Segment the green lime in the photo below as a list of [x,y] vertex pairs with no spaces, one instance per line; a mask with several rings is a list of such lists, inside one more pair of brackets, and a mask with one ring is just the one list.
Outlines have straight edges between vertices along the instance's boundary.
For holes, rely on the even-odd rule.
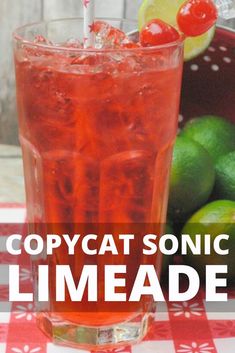
[[173,219],[178,221],[184,219],[189,214],[204,204],[208,199],[213,189],[215,177],[215,170],[210,156],[206,150],[199,144],[194,141],[184,137],[179,136],[176,141],[173,156],[172,168],[171,172],[170,181],[169,214]]
[[[176,16],[178,11],[180,7],[186,0],[144,0],[139,10],[138,21],[139,19],[139,29],[141,30],[146,23],[153,19],[158,18],[175,27],[177,27],[176,20]],[[203,52],[207,48],[211,42],[214,36],[215,32],[215,26],[206,33],[200,36],[192,38],[187,38],[185,41],[185,60],[189,60],[197,56]]]
[[190,138],[195,141],[199,143],[208,151],[212,158],[215,163],[221,156],[226,154],[235,150],[235,125],[228,121],[218,116],[206,115],[192,120],[187,123],[182,132],[181,135]]
[[222,156],[217,162],[215,167],[216,171],[216,175],[215,192],[216,197],[222,199],[226,199],[235,201],[235,149],[234,151],[229,153],[229,154]]
[[165,228],[165,234],[174,234],[173,226],[172,222],[168,220],[168,221]]
[[200,233],[203,237],[206,234],[210,234],[213,240],[218,234],[229,234],[229,241],[221,241],[221,247],[224,249],[229,248],[229,255],[225,256],[219,255],[213,250],[211,255],[197,255],[189,254],[184,256],[185,263],[194,267],[203,277],[206,265],[229,265],[229,278],[235,278],[235,255],[234,257],[235,249],[235,202],[226,200],[219,200],[208,204],[202,208],[191,217],[182,230],[182,234],[189,234],[192,240],[195,241],[195,235]]

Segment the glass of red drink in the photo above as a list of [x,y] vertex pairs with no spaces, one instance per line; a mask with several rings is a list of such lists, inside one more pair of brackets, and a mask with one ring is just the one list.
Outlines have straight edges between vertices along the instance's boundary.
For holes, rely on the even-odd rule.
[[[119,31],[111,49],[100,42],[100,48],[84,50],[77,39],[82,39],[83,20],[71,19],[36,24],[23,27],[14,32],[14,40],[20,141],[23,152],[28,220],[34,232],[38,233],[42,224],[69,224],[71,233],[75,224],[151,224],[163,224],[166,219],[169,174],[173,147],[177,132],[179,103],[182,71],[183,43],[181,39],[175,42],[160,46],[143,48],[121,40]],[[38,325],[58,343],[91,349],[127,344],[139,341],[146,334],[150,318],[149,312],[142,312],[140,303],[135,304],[129,312],[104,312],[98,308],[96,312],[80,312],[75,303],[59,304],[63,309],[58,311],[58,305],[54,302],[53,291],[54,284],[50,283],[51,294],[49,308],[38,314]],[[38,259],[38,263],[62,264],[67,261],[75,271],[90,260],[80,254],[69,258],[62,247],[50,260]],[[110,21],[112,25],[126,31],[133,31],[137,26],[136,22],[120,21]],[[136,254],[131,260],[136,269],[142,260],[136,248]],[[107,255],[103,260],[99,260],[98,267],[107,262],[113,263],[112,255]],[[149,260],[154,264],[160,263],[160,255],[156,255]],[[115,262],[122,264],[124,259],[117,256]],[[38,277],[35,269],[34,278]]]

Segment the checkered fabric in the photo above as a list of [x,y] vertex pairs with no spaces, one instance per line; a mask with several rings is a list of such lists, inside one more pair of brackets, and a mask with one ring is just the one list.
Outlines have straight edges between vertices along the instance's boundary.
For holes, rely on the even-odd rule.
[[[138,345],[131,347],[126,347],[108,351],[110,353],[235,353],[235,312],[224,312],[215,313],[209,312],[206,303],[204,302],[202,292],[192,302],[160,304],[163,306],[156,315],[154,324],[145,341]],[[84,351],[55,346],[37,328],[35,322],[35,314],[30,312],[30,304],[18,304],[9,304],[9,309],[7,313],[0,312],[0,353],[74,353],[84,353]],[[20,228],[19,223],[24,224],[26,214],[25,209],[22,205],[0,205],[0,223],[12,223],[15,234],[14,223]],[[0,300],[3,301],[8,297],[8,291],[7,264],[9,264],[9,255],[6,253],[4,236],[0,236]],[[30,266],[28,257],[24,255],[20,258],[16,257],[16,261],[20,261],[21,267],[20,278],[25,288],[30,285]],[[235,303],[235,293],[231,291],[229,298],[231,304]],[[99,351],[98,353],[109,353],[107,352]],[[16,230],[19,234],[21,229]]]

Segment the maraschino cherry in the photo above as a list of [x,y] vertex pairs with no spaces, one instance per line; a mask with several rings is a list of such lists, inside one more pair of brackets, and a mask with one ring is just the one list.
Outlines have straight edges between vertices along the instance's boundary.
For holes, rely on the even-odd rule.
[[[201,35],[205,33],[215,24],[218,17],[218,12],[216,6],[212,0],[188,0],[181,6],[177,15],[177,21],[179,29],[186,37],[192,37]],[[143,47],[147,47],[161,45],[176,41],[180,38],[180,35],[176,29],[170,25],[159,19],[153,19],[144,27],[140,33],[140,42]]]
[[149,22],[143,29],[140,34],[140,42],[143,47],[147,47],[160,45],[165,44],[176,41],[180,38],[180,36],[176,29],[163,21],[159,19],[154,19]]
[[186,36],[191,37],[197,36],[201,35],[206,32],[215,24],[218,17],[218,12],[216,6],[212,0],[189,0],[184,3],[181,7],[178,13],[177,18],[178,27]]

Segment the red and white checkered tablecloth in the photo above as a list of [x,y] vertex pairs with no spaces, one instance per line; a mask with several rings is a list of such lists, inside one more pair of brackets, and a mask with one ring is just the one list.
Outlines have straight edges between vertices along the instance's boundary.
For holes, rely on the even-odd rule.
[[[109,353],[235,353],[235,312],[224,312],[214,313],[207,311],[207,306],[200,294],[193,302],[187,303],[170,303],[164,304],[166,310],[162,310],[157,313],[154,325],[143,343],[132,347],[125,347],[109,351]],[[27,308],[27,304],[18,305],[16,304],[9,304],[9,309],[7,313],[3,313],[0,309],[0,353],[76,353],[86,353],[83,351],[53,345],[36,327],[34,313],[30,313],[30,307]],[[25,210],[23,206],[17,205],[0,205],[0,223],[24,223],[25,219]],[[3,275],[7,272],[7,262],[9,265],[9,256],[5,250],[5,241],[4,236],[0,236],[0,297],[2,301],[8,294],[7,276]],[[30,280],[30,270],[29,259],[25,258],[20,259],[21,269],[21,280],[27,285]],[[233,291],[229,295],[231,304],[235,303],[235,296]]]

